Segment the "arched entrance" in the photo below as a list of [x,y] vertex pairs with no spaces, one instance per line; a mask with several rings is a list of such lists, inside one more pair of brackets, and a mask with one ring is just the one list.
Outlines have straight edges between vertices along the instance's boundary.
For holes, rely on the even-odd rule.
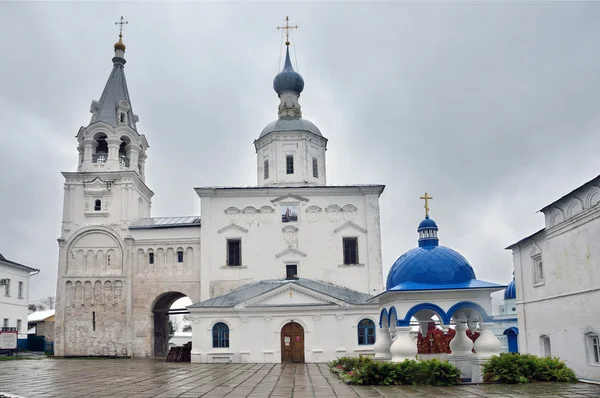
[[508,351],[512,353],[513,352],[519,352],[518,349],[518,330],[515,326],[510,328],[506,329],[503,334],[507,336],[508,346]]
[[173,329],[173,323],[169,324],[170,315],[187,313],[187,310],[178,310],[170,308],[176,301],[187,296],[185,294],[178,292],[168,292],[160,295],[155,301],[152,309],[153,315],[153,357],[166,357],[168,353],[169,349],[170,328]]
[[290,362],[295,363],[304,363],[304,330],[302,326],[295,322],[290,322],[283,326],[281,333],[281,359],[282,363]]

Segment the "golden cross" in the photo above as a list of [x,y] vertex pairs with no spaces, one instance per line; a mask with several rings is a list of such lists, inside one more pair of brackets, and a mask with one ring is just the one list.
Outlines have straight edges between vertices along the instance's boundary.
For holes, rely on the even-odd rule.
[[277,26],[276,30],[281,30],[285,29],[286,31],[286,46],[289,46],[290,42],[289,41],[289,30],[292,29],[297,29],[300,27],[297,25],[289,25],[289,18],[287,15],[285,21],[286,22],[285,25],[279,26]]
[[123,26],[128,24],[128,21],[124,21],[124,19],[122,15],[120,19],[120,20],[116,22],[115,21],[115,25],[117,25],[119,29],[120,34],[118,35],[122,36],[122,34]]
[[420,199],[424,199],[425,200],[425,204],[424,207],[426,211],[426,217],[428,217],[429,207],[428,208],[428,203],[429,199],[433,199],[432,197],[428,196],[428,194],[426,191],[425,195],[420,197]]

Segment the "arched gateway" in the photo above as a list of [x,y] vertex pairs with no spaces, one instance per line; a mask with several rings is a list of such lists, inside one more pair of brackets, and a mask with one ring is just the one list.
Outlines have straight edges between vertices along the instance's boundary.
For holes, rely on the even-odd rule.
[[281,362],[284,363],[288,362],[297,363],[304,363],[304,328],[299,324],[295,322],[290,322],[283,326],[281,333]]

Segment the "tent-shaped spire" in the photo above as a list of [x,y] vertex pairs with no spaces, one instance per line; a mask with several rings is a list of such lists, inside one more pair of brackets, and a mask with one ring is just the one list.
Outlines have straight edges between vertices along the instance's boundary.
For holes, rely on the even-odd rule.
[[124,66],[126,62],[124,58],[125,46],[122,41],[122,34],[119,34],[119,40],[114,46],[115,55],[112,60],[113,66],[111,73],[103,91],[99,101],[93,101],[91,107],[90,111],[93,115],[90,124],[97,122],[104,122],[114,127],[126,125],[136,130],[136,124],[138,117],[133,113],[125,76],[124,71]]

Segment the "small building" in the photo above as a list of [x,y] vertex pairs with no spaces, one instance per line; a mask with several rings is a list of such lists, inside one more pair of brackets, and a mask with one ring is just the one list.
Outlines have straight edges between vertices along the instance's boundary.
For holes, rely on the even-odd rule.
[[18,338],[22,339],[26,338],[27,327],[26,323],[28,315],[29,293],[29,277],[38,273],[39,270],[7,259],[0,253],[0,328],[16,328],[18,331]]
[[600,382],[600,247],[600,175],[541,209],[545,219],[545,226],[537,232],[518,241],[507,248],[512,250],[516,283],[516,304],[519,326],[519,347],[521,352],[544,356],[555,356],[565,360],[580,378]]
[[28,315],[28,335],[32,335],[45,337],[45,339],[49,341],[54,341],[55,311],[56,310],[51,309],[52,310],[48,310],[38,311]]

